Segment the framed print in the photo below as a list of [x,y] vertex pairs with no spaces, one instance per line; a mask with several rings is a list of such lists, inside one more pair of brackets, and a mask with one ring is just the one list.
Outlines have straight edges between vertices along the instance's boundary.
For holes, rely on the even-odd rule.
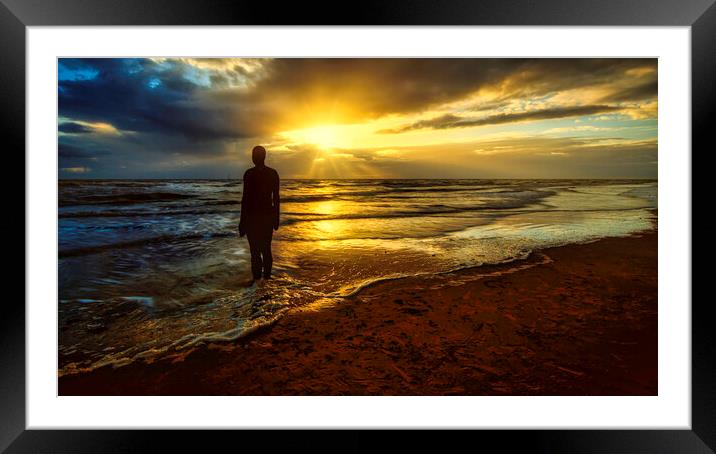
[[[713,342],[704,301],[691,298],[692,144],[704,139],[713,100],[715,10],[711,2],[549,3],[519,5],[419,2],[400,10],[376,2],[356,6],[352,16],[249,4],[125,4],[68,2],[62,4],[3,2],[4,112],[13,150],[26,150],[7,167],[25,167],[25,305],[8,307],[3,328],[2,447],[10,452],[40,451],[71,442],[74,450],[145,448],[189,436],[121,429],[391,428],[482,429],[460,435],[498,440],[510,448],[570,451],[710,452],[716,441],[713,420]],[[370,449],[370,433],[345,434],[353,449]]]

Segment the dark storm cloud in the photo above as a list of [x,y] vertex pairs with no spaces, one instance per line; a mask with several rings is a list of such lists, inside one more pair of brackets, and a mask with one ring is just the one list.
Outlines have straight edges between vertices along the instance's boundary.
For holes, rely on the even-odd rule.
[[[625,83],[630,85],[634,83],[643,83],[642,79],[656,79],[656,59],[531,59],[525,60],[525,65],[507,79],[505,85],[506,94],[511,97],[536,96],[561,91],[605,84],[610,85]],[[638,71],[647,70],[643,76],[630,75],[630,72]]]
[[[280,105],[284,111],[273,113],[275,117],[291,117],[291,111],[296,110],[304,116],[320,116],[320,112],[302,112],[303,107],[310,109],[321,108],[334,118],[342,115],[348,120],[371,118],[387,114],[414,112],[460,99],[483,88],[500,90],[501,98],[492,105],[498,105],[506,100],[526,96],[539,96],[564,90],[613,82],[624,78],[627,71],[655,66],[655,60],[633,59],[368,59],[281,59],[271,61],[266,67],[265,77],[258,81],[249,99],[258,105],[268,101]],[[483,106],[476,106],[476,110],[484,110]]]
[[234,116],[225,107],[206,105],[201,102],[200,95],[209,88],[191,79],[190,65],[172,62],[158,63],[150,60],[98,59],[77,61],[62,59],[60,65],[70,69],[80,66],[85,70],[90,67],[97,71],[97,75],[89,79],[69,79],[59,81],[59,109],[62,116],[78,120],[106,122],[121,130],[152,134],[181,135],[190,140],[203,140],[237,138],[254,135],[244,131],[241,124],[232,122]]
[[525,60],[473,59],[367,59],[282,59],[273,61],[267,69],[267,77],[257,84],[257,93],[273,93],[300,106],[303,102],[315,100],[326,100],[341,106],[357,106],[361,115],[368,117],[419,110],[431,105],[448,102],[489,84],[497,82],[526,64]]
[[92,158],[106,155],[109,153],[107,149],[91,144],[86,144],[80,145],[61,142],[58,145],[58,154],[60,158]]
[[92,153],[80,147],[73,145],[62,143],[58,143],[58,153],[60,158],[84,158],[91,157]]
[[422,120],[399,128],[377,131],[381,133],[400,133],[418,129],[444,129],[490,125],[536,120],[540,120],[590,115],[616,111],[620,109],[619,107],[604,105],[589,105],[587,106],[580,106],[553,108],[516,113],[492,115],[483,118],[475,119],[462,117],[450,114],[427,120]]
[[63,122],[57,127],[60,132],[71,134],[76,134],[91,133],[93,132],[93,128],[79,123],[73,122]]

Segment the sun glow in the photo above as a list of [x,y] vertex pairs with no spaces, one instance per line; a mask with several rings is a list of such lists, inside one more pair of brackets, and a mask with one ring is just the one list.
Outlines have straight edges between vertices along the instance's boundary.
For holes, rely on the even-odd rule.
[[312,144],[322,149],[326,149],[346,147],[351,146],[350,134],[347,133],[347,127],[338,125],[326,125],[285,132],[284,136],[295,142]]

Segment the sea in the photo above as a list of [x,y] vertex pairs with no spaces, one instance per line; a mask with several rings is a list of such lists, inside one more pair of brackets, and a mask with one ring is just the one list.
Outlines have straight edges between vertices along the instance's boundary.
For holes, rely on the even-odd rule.
[[449,284],[451,273],[490,264],[518,263],[540,249],[613,237],[626,236],[656,229],[658,183],[654,180],[376,180],[285,180],[281,181],[281,223],[273,242],[274,267],[272,279],[252,283],[247,239],[238,237],[242,180],[60,180],[58,186],[58,375],[78,373],[107,365],[120,366],[140,360],[153,361],[209,342],[229,342],[273,324],[293,308],[318,308],[338,303],[375,283],[412,276],[443,276]]

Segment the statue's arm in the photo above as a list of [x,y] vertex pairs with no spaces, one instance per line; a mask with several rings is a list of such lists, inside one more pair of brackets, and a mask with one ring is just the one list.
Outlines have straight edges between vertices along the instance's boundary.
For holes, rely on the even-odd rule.
[[246,193],[246,187],[247,189],[246,180],[246,175],[244,175],[242,186],[242,195],[240,215],[239,228],[238,226],[240,238],[244,236],[246,232],[245,227],[246,212],[244,208],[245,207]]
[[275,177],[272,191],[273,195],[273,201],[274,219],[273,226],[274,230],[278,230],[280,217],[280,192],[279,194],[280,180],[277,172]]

